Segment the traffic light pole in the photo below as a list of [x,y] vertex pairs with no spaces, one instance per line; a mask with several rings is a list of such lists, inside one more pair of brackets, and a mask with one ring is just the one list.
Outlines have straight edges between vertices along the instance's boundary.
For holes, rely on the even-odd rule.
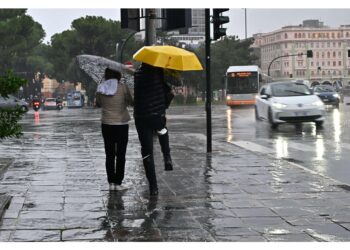
[[156,44],[156,27],[155,23],[156,19],[155,9],[146,9],[146,16],[145,35],[145,45],[148,46]]
[[206,59],[206,111],[207,117],[206,115],[207,127],[207,153],[211,153],[212,151],[212,134],[211,113],[211,80],[210,69],[210,45],[211,41],[210,36],[210,9],[205,9],[205,37]]
[[300,56],[304,55],[304,53],[301,53],[297,54],[287,55],[279,56],[273,59],[270,63],[268,67],[268,76],[270,76],[270,68],[273,62],[280,58],[287,57],[296,56]]

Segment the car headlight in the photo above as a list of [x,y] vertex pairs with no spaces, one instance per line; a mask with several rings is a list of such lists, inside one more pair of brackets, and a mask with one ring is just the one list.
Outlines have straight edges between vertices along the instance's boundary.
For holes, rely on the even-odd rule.
[[231,96],[227,96],[226,98],[227,100],[231,100]]
[[339,94],[336,93],[332,95],[334,96],[332,97],[339,98]]
[[272,103],[272,106],[277,109],[281,109],[287,107],[287,105],[280,103]]
[[322,101],[320,100],[313,102],[312,105],[317,106],[323,106],[324,105]]

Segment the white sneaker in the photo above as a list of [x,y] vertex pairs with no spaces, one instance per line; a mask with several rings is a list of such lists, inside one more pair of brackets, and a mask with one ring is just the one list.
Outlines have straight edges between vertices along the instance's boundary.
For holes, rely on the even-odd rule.
[[109,186],[109,190],[112,191],[116,191],[116,185],[112,183],[110,183]]
[[128,187],[121,185],[115,185],[115,190],[117,191],[121,191],[129,189],[128,188]]

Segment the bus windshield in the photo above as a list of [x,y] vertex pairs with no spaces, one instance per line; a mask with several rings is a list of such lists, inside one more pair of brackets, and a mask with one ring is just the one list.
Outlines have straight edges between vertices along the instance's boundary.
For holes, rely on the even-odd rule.
[[235,72],[231,73],[228,73],[227,78],[227,94],[242,94],[257,93],[259,88],[258,79],[258,73],[256,72]]

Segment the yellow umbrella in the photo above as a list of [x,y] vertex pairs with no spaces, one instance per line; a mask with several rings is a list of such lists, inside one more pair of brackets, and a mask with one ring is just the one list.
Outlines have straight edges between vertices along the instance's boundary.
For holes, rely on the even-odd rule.
[[188,51],[177,47],[171,46],[145,46],[142,48],[133,55],[133,58],[138,61],[143,62],[150,65],[167,69],[171,69],[183,71],[198,70],[203,70],[203,69],[197,57],[194,53]]

